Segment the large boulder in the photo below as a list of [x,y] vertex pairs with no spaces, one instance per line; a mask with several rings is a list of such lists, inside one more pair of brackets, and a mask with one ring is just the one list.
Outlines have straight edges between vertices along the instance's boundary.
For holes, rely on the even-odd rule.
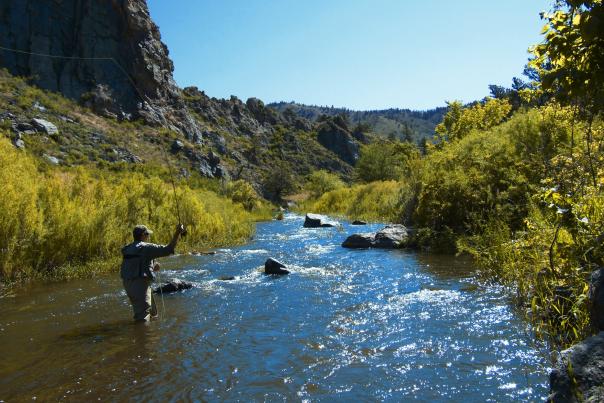
[[266,260],[265,265],[265,274],[287,274],[291,273],[289,271],[285,269],[286,267],[284,264],[272,258],[270,258]]
[[189,289],[193,287],[192,283],[191,283],[177,279],[172,279],[163,285],[159,287],[155,288],[154,293],[171,293]]
[[389,225],[377,232],[375,236],[375,243],[374,247],[381,248],[400,248],[406,246],[409,236],[406,227],[402,225],[398,224],[392,224],[394,225]]
[[330,220],[326,217],[322,215],[308,213],[305,217],[305,221],[303,225],[306,228],[335,227],[339,224],[338,223]]
[[598,331],[604,331],[604,268],[600,268],[594,271],[591,276],[588,296],[590,301],[590,310],[592,326]]
[[343,247],[350,248],[377,248],[390,249],[401,248],[407,246],[409,242],[409,235],[405,226],[398,224],[393,224],[385,227],[374,234],[370,233],[352,234],[342,244]]
[[571,402],[604,402],[604,330],[598,334],[587,339],[562,352],[555,369],[550,374],[550,394],[547,401],[554,403]]
[[46,134],[51,135],[58,134],[58,128],[52,123],[46,120],[39,118],[36,118],[32,119],[31,124],[39,131],[45,132]]

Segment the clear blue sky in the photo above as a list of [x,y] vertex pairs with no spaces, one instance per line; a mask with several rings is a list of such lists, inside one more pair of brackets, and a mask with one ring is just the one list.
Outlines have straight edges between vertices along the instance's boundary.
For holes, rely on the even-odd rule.
[[249,97],[257,97],[266,102],[294,100],[306,104],[331,105],[363,110],[395,107],[415,109],[425,109],[444,105],[447,100],[473,101],[488,95],[488,84],[510,85],[512,77],[520,76],[528,57],[527,47],[541,41],[539,12],[550,8],[551,0],[275,0],[148,0],[152,17],[158,25],[175,65],[175,79],[181,87],[195,85],[211,96],[223,98],[235,95],[245,101]]

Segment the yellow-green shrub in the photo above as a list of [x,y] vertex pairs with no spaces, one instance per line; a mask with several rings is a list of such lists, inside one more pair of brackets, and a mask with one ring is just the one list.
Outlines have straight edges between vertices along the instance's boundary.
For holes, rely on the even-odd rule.
[[178,212],[171,186],[158,178],[140,173],[119,174],[83,168],[64,170],[46,168],[45,172],[40,171],[33,158],[13,147],[5,138],[0,140],[0,180],[3,185],[3,193],[0,202],[0,271],[3,280],[40,276],[57,277],[83,274],[77,269],[93,260],[114,262],[122,245],[130,241],[132,226],[143,223],[150,226],[155,232],[153,242],[168,242],[180,215],[189,232],[178,247],[181,251],[243,242],[252,235],[256,216],[230,200],[203,189],[192,189],[183,185],[177,186]]
[[380,181],[355,186],[337,189],[324,194],[319,198],[314,200],[310,200],[302,204],[298,209],[310,212],[339,215],[341,216],[376,221],[400,221],[401,202],[405,200],[403,192],[405,188],[402,182],[392,181]]
[[312,197],[317,198],[326,193],[344,187],[344,183],[342,181],[337,175],[324,170],[319,170],[313,172],[307,176],[306,181],[304,188],[310,193]]

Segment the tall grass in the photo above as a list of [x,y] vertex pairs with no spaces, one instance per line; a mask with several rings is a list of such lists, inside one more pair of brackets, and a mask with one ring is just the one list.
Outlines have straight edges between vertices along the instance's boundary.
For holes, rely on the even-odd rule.
[[[5,138],[0,141],[0,182],[3,190],[0,199],[0,272],[3,281],[39,277],[60,278],[84,275],[90,270],[106,270],[115,264],[121,246],[131,240],[131,230],[134,225],[143,223],[155,230],[153,242],[168,243],[177,222],[174,194],[170,185],[158,178],[140,173],[113,173],[83,167],[67,170],[52,169],[43,166],[39,167],[33,158],[13,147]],[[192,189],[185,185],[179,185],[176,190],[182,220],[188,230],[188,236],[181,241],[178,250],[183,251],[241,243],[250,238],[254,230],[254,221],[260,217],[254,212],[247,211],[243,206],[213,192],[201,189]]]

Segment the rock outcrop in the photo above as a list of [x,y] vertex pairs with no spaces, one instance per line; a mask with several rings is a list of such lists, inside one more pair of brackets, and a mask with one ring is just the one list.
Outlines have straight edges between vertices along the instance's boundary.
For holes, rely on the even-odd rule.
[[286,266],[282,263],[272,258],[270,258],[266,260],[265,265],[265,274],[276,274],[280,275],[284,274],[288,274],[290,273],[287,269],[286,271]]
[[330,220],[326,217],[322,215],[308,213],[305,217],[305,221],[302,227],[309,228],[334,227],[338,226],[338,223]]
[[548,401],[553,403],[582,402],[604,402],[604,330],[598,334],[587,339],[562,352],[555,369],[550,374],[550,394]]
[[317,138],[318,142],[326,148],[334,153],[344,161],[352,165],[354,165],[359,156],[359,145],[353,138],[351,134],[344,125],[338,124],[338,119],[331,119],[325,121],[320,124],[317,130],[318,134]]
[[604,268],[600,268],[592,273],[590,280],[589,293],[591,321],[593,327],[598,331],[604,331]]
[[375,233],[363,233],[350,235],[342,244],[343,247],[348,248],[372,248],[393,249],[406,247],[409,243],[410,237],[406,227],[399,224],[395,224],[387,226]]
[[[173,64],[168,55],[168,50],[161,40],[159,29],[151,19],[145,0],[70,0],[41,2],[37,0],[4,1],[0,6],[0,46],[18,51],[0,50],[0,65],[15,75],[31,77],[39,87],[61,93],[69,98],[81,101],[100,113],[118,118],[141,117],[153,124],[159,124],[178,130],[191,139],[201,136],[195,121],[190,117],[180,96],[180,91],[173,79]],[[57,56],[52,58],[43,55]]]
[[192,283],[177,279],[172,279],[163,285],[154,289],[154,293],[171,293],[189,289],[193,287]]
[[58,130],[56,126],[52,123],[46,120],[39,118],[33,118],[31,124],[39,131],[41,131],[49,135],[53,135],[58,134]]

